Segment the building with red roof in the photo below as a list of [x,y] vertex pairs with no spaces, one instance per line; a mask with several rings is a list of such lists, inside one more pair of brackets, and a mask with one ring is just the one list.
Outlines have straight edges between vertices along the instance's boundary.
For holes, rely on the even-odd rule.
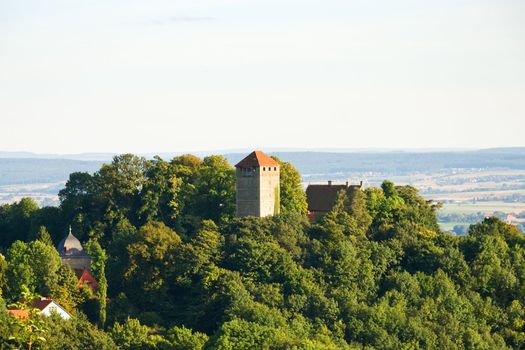
[[[38,310],[39,313],[46,316],[49,316],[53,314],[57,314],[64,319],[67,320],[71,318],[71,315],[67,311],[54,301],[49,298],[42,297],[34,300],[29,303],[29,306],[34,309]],[[11,308],[7,310],[7,313],[17,318],[21,319],[25,319],[29,318],[30,310],[26,309],[21,309]]]
[[236,215],[241,217],[248,216],[263,217],[271,215],[275,215],[279,213],[280,202],[279,198],[280,194],[280,184],[279,180],[280,174],[280,167],[279,163],[261,151],[254,151],[247,156],[235,165],[236,171]]
[[78,285],[79,287],[86,286],[88,287],[95,293],[97,289],[97,282],[95,278],[92,275],[87,268],[83,268],[85,269],[75,269],[74,272],[78,279]]

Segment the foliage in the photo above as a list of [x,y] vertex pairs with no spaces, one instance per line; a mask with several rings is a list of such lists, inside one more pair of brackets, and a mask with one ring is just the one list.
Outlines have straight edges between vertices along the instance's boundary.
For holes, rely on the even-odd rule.
[[[28,201],[0,207],[0,240],[5,256],[0,255],[0,290],[9,303],[16,301],[25,290],[51,296],[75,315],[70,321],[33,316],[43,341],[34,343],[35,347],[47,349],[348,349],[493,349],[522,348],[525,343],[525,238],[516,228],[495,218],[488,218],[470,227],[464,237],[440,233],[436,218],[436,206],[424,200],[413,187],[396,185],[386,180],[380,188],[359,189],[352,188],[339,194],[332,211],[313,224],[307,221],[299,174],[286,162],[281,165],[281,215],[263,218],[234,218],[235,181],[233,169],[222,157],[212,156],[202,160],[189,154],[167,161],[157,158],[150,160],[131,155],[121,155],[94,174],[74,173],[60,194],[61,206],[55,210],[36,208]],[[78,287],[74,273],[61,262],[50,240],[55,242],[69,221],[93,259],[91,269],[99,284],[96,296]],[[5,303],[0,298],[0,336],[3,348],[27,346],[29,329],[5,312]],[[82,315],[89,300],[97,300],[97,317],[90,322]],[[110,302],[105,310],[106,295]]]
[[302,187],[302,181],[300,173],[290,163],[282,161],[276,157],[271,157],[280,164],[280,211],[282,214],[295,213],[306,214],[307,210],[307,206],[306,195]]

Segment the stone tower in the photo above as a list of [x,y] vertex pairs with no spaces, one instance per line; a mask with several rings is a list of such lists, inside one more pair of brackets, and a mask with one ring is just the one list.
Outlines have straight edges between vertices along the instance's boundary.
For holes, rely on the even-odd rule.
[[263,217],[278,214],[280,205],[279,196],[280,181],[279,183],[280,169],[279,163],[260,151],[254,151],[236,165],[236,200],[237,216],[243,217],[248,216]]

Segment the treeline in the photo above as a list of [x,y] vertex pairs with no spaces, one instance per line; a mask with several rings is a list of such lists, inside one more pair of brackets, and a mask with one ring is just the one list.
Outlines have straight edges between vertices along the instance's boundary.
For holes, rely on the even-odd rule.
[[[60,208],[37,208],[28,200],[0,207],[0,235],[5,258],[0,258],[0,288],[3,292],[3,307],[17,301],[20,295],[45,294],[62,301],[75,316],[71,321],[34,316],[28,320],[18,320],[0,311],[0,348],[29,347],[47,349],[361,349],[498,349],[522,347],[525,341],[525,240],[515,227],[492,217],[470,227],[468,235],[456,236],[440,233],[436,218],[436,208],[419,196],[414,188],[385,181],[381,187],[340,194],[333,210],[314,225],[306,220],[305,196],[300,185],[300,176],[290,164],[282,164],[281,195],[281,216],[262,218],[235,218],[235,177],[233,168],[221,157],[213,156],[201,160],[192,156],[180,156],[168,162],[158,158],[151,161],[131,155],[122,155],[93,174],[73,173],[60,195]],[[91,298],[67,281],[69,272],[60,263],[50,245],[64,236],[68,223],[96,258],[95,270],[98,278],[107,277],[108,305],[85,305]]]

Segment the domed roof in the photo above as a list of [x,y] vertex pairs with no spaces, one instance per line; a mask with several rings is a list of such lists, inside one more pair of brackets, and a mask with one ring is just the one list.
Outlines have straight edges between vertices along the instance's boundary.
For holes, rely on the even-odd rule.
[[72,233],[70,227],[69,233],[66,237],[61,240],[57,248],[58,251],[60,255],[84,255],[83,248],[80,242]]

